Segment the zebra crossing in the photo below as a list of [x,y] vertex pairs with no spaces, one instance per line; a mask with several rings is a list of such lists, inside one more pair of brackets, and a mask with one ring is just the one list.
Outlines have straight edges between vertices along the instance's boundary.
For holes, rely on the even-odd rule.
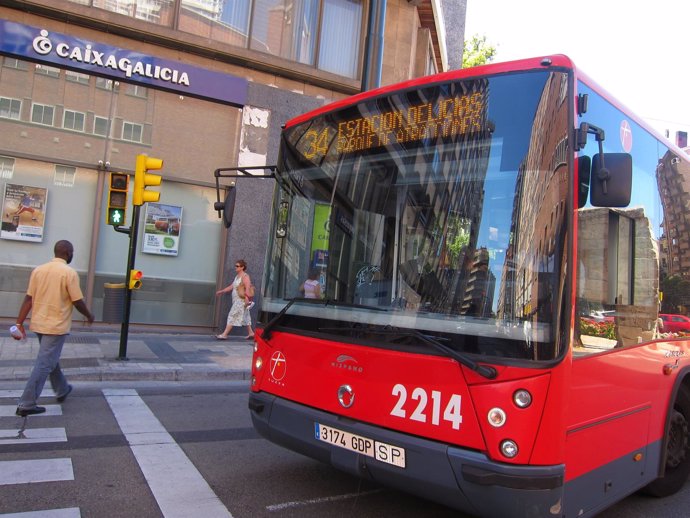
[[[15,416],[17,399],[21,396],[21,390],[0,390],[0,447],[5,445],[43,443],[57,443],[68,442],[65,428],[41,427],[43,418],[63,415],[61,405],[46,405],[46,412],[25,418]],[[47,458],[43,459],[9,460],[0,461],[0,486],[12,485],[19,487],[24,484],[33,484],[45,482],[74,481],[74,472],[71,458]],[[0,518],[82,518],[78,507],[50,509],[37,511],[0,514]],[[45,388],[42,397],[55,397],[53,391]]]
[[[134,458],[162,515],[166,518],[185,518],[189,516],[203,516],[207,518],[232,518],[232,515],[188,457],[148,406],[134,389],[101,389],[101,393],[129,447]],[[41,404],[47,408],[47,412],[22,418],[15,415],[16,403],[21,394],[20,390],[0,390],[0,454],[4,445],[43,443],[66,443],[68,439],[65,428],[43,427],[43,423],[55,424],[55,420],[45,419],[53,416],[62,416],[62,406],[58,404]],[[0,487],[13,486],[21,489],[22,485],[55,482],[76,483],[72,459],[61,454],[60,458],[0,460]],[[0,513],[0,518],[81,518],[83,512],[78,507],[7,514]],[[53,391],[45,389],[42,398],[55,397]],[[66,494],[78,493],[68,486],[64,488]],[[54,455],[56,450],[48,447]]]

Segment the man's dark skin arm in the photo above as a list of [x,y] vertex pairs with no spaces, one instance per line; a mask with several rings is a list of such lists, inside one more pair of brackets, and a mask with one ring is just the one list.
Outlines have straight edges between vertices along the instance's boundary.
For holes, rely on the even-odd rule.
[[32,297],[26,294],[25,297],[20,308],[17,319],[16,323],[21,333],[23,338],[26,338],[26,332],[24,328],[23,323],[31,310],[32,306]]
[[85,316],[89,324],[94,321],[94,316],[88,308],[85,303],[83,299],[73,302],[74,307],[83,315]]

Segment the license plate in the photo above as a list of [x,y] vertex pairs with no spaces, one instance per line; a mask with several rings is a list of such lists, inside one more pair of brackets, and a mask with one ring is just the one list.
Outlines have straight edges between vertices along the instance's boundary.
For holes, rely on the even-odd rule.
[[405,469],[405,449],[389,444],[371,439],[318,423],[315,423],[315,438],[319,440],[347,450],[362,454],[373,458],[379,461],[400,467]]

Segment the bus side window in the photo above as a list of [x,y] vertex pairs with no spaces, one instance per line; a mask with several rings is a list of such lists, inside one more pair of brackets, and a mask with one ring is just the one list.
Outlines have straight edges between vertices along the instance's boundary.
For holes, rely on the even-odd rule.
[[[621,122],[625,116],[595,93],[590,93],[589,108],[586,117],[602,127],[608,137],[601,143],[589,139],[579,154],[577,162],[580,184],[578,209],[576,334],[580,339],[574,349],[575,355],[593,354],[620,347],[626,347],[656,339],[660,332],[659,323],[660,279],[663,274],[661,267],[661,242],[665,219],[657,168],[659,151],[656,139],[635,123],[630,124],[634,144],[623,150],[622,140],[617,139]],[[621,189],[608,207],[605,203],[606,199],[595,165],[602,161],[596,156],[602,152],[599,144],[603,144],[606,162],[619,171],[607,180],[607,189],[619,178]],[[591,157],[590,183],[586,185],[588,160],[584,157]]]

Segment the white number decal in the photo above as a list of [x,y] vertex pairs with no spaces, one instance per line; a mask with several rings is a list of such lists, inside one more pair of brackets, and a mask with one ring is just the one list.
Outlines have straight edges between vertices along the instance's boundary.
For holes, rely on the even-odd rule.
[[[442,417],[444,421],[449,422],[454,430],[459,430],[462,422],[461,404],[462,400],[461,395],[455,394],[451,394],[443,411]],[[411,399],[418,402],[409,419],[423,423],[427,423],[427,414],[425,413],[429,399],[427,391],[417,386],[412,392]],[[408,390],[403,384],[396,384],[392,390],[392,395],[398,399],[389,415],[405,419],[407,415],[404,406],[407,401]],[[431,390],[431,424],[437,426],[441,424],[441,413],[442,403],[445,398],[441,392],[436,390]]]
[[451,397],[449,402],[444,411],[444,415],[443,416],[444,420],[451,422],[453,429],[458,430],[462,422],[461,407],[461,396],[454,393]]
[[439,420],[441,400],[441,392],[433,390],[432,393],[432,425],[439,425]]
[[407,396],[407,392],[404,386],[400,384],[396,384],[393,388],[392,395],[394,396],[398,396],[398,402],[390,413],[392,415],[397,417],[406,418],[406,413],[402,406],[406,403]]
[[415,410],[409,419],[421,422],[426,422],[426,416],[424,413],[427,403],[428,397],[424,389],[420,388],[415,388],[412,394],[411,399],[419,402]]

